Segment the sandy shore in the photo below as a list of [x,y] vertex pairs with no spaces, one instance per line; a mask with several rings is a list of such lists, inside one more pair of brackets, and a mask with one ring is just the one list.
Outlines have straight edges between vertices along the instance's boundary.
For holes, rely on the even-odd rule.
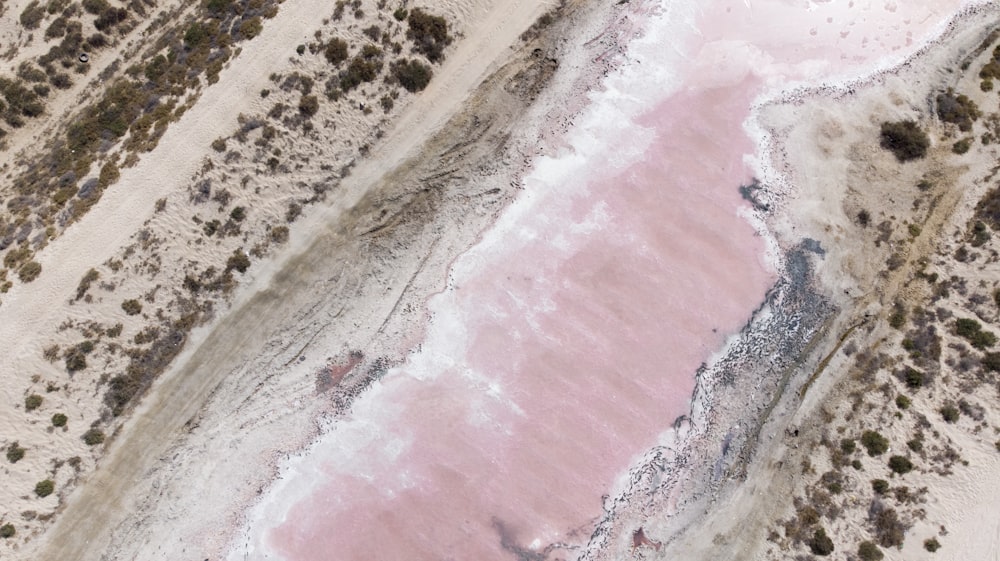
[[[92,212],[38,256],[46,273],[35,283],[14,288],[0,312],[26,321],[2,323],[22,362],[52,372],[41,355],[48,344],[31,334],[56,331],[62,345],[74,345],[75,330],[121,322],[125,338],[142,337],[152,315],[183,310],[181,283],[210,264],[220,267],[234,250],[250,253],[253,263],[230,302],[218,301],[201,308],[206,323],[188,335],[184,350],[126,421],[111,419],[106,450],[87,447],[78,437],[85,424],[103,415],[102,379],[94,365],[75,376],[65,391],[78,413],[51,445],[21,439],[29,451],[18,490],[47,470],[41,450],[81,455],[80,463],[54,471],[57,493],[48,500],[56,515],[18,522],[18,538],[4,542],[19,557],[110,558],[138,555],[170,559],[181,553],[216,557],[228,543],[244,509],[272,478],[277,460],[305,445],[322,425],[408,349],[419,336],[423,301],[438,288],[452,257],[470,245],[513,194],[519,170],[549,147],[581,102],[564,103],[586,91],[608,69],[630,26],[606,27],[620,16],[572,4],[573,19],[559,24],[563,35],[570,24],[584,25],[594,39],[584,50],[561,45],[554,33],[525,44],[519,37],[551,6],[530,2],[458,2],[443,6],[459,37],[425,93],[401,99],[388,117],[323,108],[316,118],[324,126],[297,139],[279,138],[273,142],[287,162],[272,174],[264,173],[260,129],[251,129],[251,147],[238,137],[246,122],[283,97],[293,104],[296,98],[276,90],[275,75],[319,69],[294,57],[295,44],[313,34],[300,26],[318,7],[307,3],[290,3],[160,142],[158,149],[122,175],[122,189],[111,190]],[[229,240],[204,240],[204,223],[240,205],[256,220]],[[284,242],[271,235],[294,204],[306,209]],[[95,265],[100,276],[85,302],[72,297],[78,280]],[[136,298],[145,308],[137,317],[122,312],[121,298]],[[343,364],[353,363],[352,373],[330,389],[329,375]],[[122,369],[125,357],[101,354],[102,370]],[[69,406],[57,395],[46,395],[43,414]],[[11,513],[30,507],[38,499],[12,496]],[[211,181],[213,202],[199,201],[199,184]],[[233,126],[221,154],[208,146]],[[55,331],[69,309],[73,329]],[[431,194],[423,184],[430,176],[438,188]],[[368,353],[357,362],[351,352],[364,348]],[[64,307],[43,306],[52,300],[67,301]],[[257,92],[272,89],[265,103]],[[359,35],[362,22],[347,31]],[[24,398],[10,392],[11,404]]]
[[[761,104],[752,127],[765,132],[760,187],[754,197],[761,223],[767,223],[783,256],[783,280],[730,351],[701,378],[704,394],[692,415],[694,446],[720,450],[722,457],[689,455],[671,488],[669,511],[680,514],[645,525],[643,536],[665,547],[641,546],[643,557],[782,559],[811,547],[814,529],[824,527],[838,555],[857,555],[859,544],[868,541],[887,558],[934,558],[929,541],[941,544],[948,558],[981,557],[995,550],[996,525],[987,521],[998,497],[986,485],[1000,474],[994,439],[998,413],[988,407],[975,422],[958,427],[942,421],[940,411],[947,403],[990,401],[994,389],[973,384],[955,364],[967,352],[951,335],[950,351],[924,365],[939,375],[931,392],[908,400],[903,412],[893,396],[911,393],[894,378],[892,365],[923,359],[898,347],[916,332],[889,325],[899,305],[915,312],[937,300],[923,284],[930,269],[991,291],[996,282],[981,266],[955,266],[952,256],[966,238],[976,204],[990,187],[997,154],[993,146],[982,146],[969,156],[956,156],[951,149],[958,129],[934,119],[934,96],[950,87],[969,94],[988,111],[995,107],[994,93],[980,91],[978,72],[994,47],[980,48],[995,25],[996,7],[981,7],[960,13],[935,39],[903,63],[849,83],[787,93]],[[902,165],[878,144],[879,122],[914,118],[930,129],[933,146],[925,161]],[[841,441],[858,439],[865,429],[887,434],[891,453],[903,454],[919,466],[914,474],[894,475],[885,465],[885,457],[844,458]],[[992,323],[997,315],[962,297],[938,307],[938,317],[974,316]],[[880,533],[873,511],[898,510],[901,547]],[[792,324],[799,330],[784,349],[760,332],[779,337]],[[861,210],[874,217],[886,238],[858,223]],[[873,492],[870,481],[884,477],[892,486],[886,497]],[[801,516],[810,507],[820,511],[819,525],[809,526]],[[887,235],[898,222],[910,225],[904,234]],[[883,355],[881,365],[870,366],[865,353]],[[725,373],[735,371],[746,379],[728,384]],[[935,184],[927,195],[916,187],[929,179]],[[629,523],[641,524],[646,513],[638,511]],[[954,328],[941,324],[936,332],[943,335]]]

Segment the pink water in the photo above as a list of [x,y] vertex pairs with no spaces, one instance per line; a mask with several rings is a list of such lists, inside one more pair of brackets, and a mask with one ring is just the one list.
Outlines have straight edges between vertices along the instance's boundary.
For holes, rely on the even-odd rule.
[[607,494],[643,451],[654,445],[678,415],[687,413],[696,368],[749,318],[774,276],[762,263],[763,242],[737,213],[742,204],[735,188],[751,176],[743,160],[756,149],[742,128],[752,101],[763,89],[789,81],[843,74],[922,38],[954,9],[958,2],[856,3],[754,2],[752,13],[744,2],[719,1],[651,18],[649,38],[634,47],[647,75],[634,68],[612,78],[566,141],[572,150],[560,158],[543,159],[526,182],[526,192],[477,246],[456,261],[449,290],[430,301],[433,318],[420,352],[373,387],[285,477],[255,514],[251,557],[294,560],[513,559],[540,552],[548,559],[574,558],[572,547],[586,544]]

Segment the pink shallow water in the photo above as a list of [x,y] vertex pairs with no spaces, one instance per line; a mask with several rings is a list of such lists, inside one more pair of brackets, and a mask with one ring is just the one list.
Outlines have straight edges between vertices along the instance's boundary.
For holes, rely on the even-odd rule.
[[[898,11],[860,12],[863,22],[844,31],[809,32],[812,19],[830,26],[829,14],[808,12],[784,2],[755,2],[756,15],[788,15],[797,30],[781,41],[747,14],[744,2],[716,2],[705,8],[699,28],[713,31],[689,38],[679,70],[683,85],[636,116],[634,138],[621,126],[586,132],[605,141],[604,155],[552,180],[528,181],[529,199],[456,264],[452,288],[430,303],[435,314],[426,343],[406,365],[388,374],[306,458],[314,477],[304,477],[292,499],[275,498],[262,548],[290,561],[374,559],[503,559],[561,543],[584,545],[617,478],[688,408],[696,368],[746,321],[773,278],[760,262],[764,244],[736,213],[741,204],[735,188],[750,177],[742,158],[755,148],[741,128],[754,98],[775,75],[812,76],[818,65],[794,66],[821,56],[823,72],[837,73],[907,41],[941,20],[951,9],[911,6],[907,26]],[[546,558],[572,558],[574,553],[555,546]],[[630,142],[642,149],[639,158],[625,155]],[[736,41],[728,50],[718,43]]]

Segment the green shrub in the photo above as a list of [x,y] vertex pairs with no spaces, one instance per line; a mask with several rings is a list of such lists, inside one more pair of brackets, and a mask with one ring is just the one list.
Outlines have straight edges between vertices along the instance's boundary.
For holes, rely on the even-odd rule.
[[127,315],[131,316],[139,314],[142,310],[142,304],[138,300],[134,299],[128,299],[122,302],[121,306],[123,310]]
[[880,479],[873,479],[871,483],[873,491],[878,495],[882,495],[886,493],[889,489],[889,484],[886,480]]
[[11,523],[7,523],[0,526],[0,538],[6,539],[14,536],[16,532],[15,528]]
[[183,40],[186,48],[190,50],[198,47],[210,39],[210,30],[205,24],[196,21],[189,26],[184,35]]
[[960,155],[967,153],[971,147],[974,139],[970,137],[958,141],[953,144],[952,149],[953,153]]
[[973,122],[977,120],[980,115],[977,105],[971,99],[964,95],[955,95],[954,91],[950,89],[938,95],[936,99],[937,105],[937,115],[942,121],[958,125],[959,129],[964,132],[971,131]]
[[922,388],[927,382],[926,375],[924,372],[908,366],[902,371],[902,378],[907,387],[914,389]]
[[991,332],[983,330],[981,324],[974,319],[968,318],[960,318],[956,320],[955,329],[956,334],[966,339],[977,349],[983,349],[994,346],[997,341],[996,335]]
[[285,226],[277,226],[272,228],[270,232],[270,238],[273,243],[282,244],[287,242],[289,237],[289,229]]
[[53,426],[58,427],[64,427],[67,423],[68,419],[66,415],[61,413],[57,413],[52,416],[51,422]]
[[437,62],[443,59],[444,48],[451,43],[452,39],[448,32],[448,23],[443,17],[430,15],[419,8],[414,8],[407,18],[409,28],[407,32],[407,37],[414,41],[414,49],[425,56],[432,62]]
[[231,256],[230,256],[227,262],[226,269],[228,271],[236,270],[241,273],[245,273],[251,264],[249,258],[243,251],[238,250]]
[[981,81],[980,86],[981,91],[985,92],[989,92],[993,90],[994,85],[991,79],[986,79]]
[[904,456],[895,455],[889,458],[888,467],[895,473],[901,475],[908,473],[914,469],[912,462]]
[[238,222],[242,222],[246,217],[246,211],[245,207],[241,206],[237,206],[232,209],[230,213],[230,217],[233,221]]
[[25,398],[25,408],[28,412],[36,409],[41,406],[43,401],[43,397],[37,394],[31,394]]
[[814,533],[808,544],[811,552],[816,555],[823,556],[829,556],[834,550],[834,545],[832,541],[826,533],[824,528],[820,527]]
[[902,410],[907,410],[911,406],[911,402],[910,398],[904,395],[900,394],[896,398],[895,402],[898,408]]
[[9,445],[6,451],[6,457],[10,463],[16,463],[24,457],[26,450],[25,448],[21,447],[17,441],[15,441]]
[[324,55],[330,64],[336,66],[348,59],[348,44],[344,40],[334,37],[326,45],[324,49]]
[[314,95],[305,95],[300,98],[299,106],[298,107],[301,114],[308,118],[313,116],[318,112],[319,106],[318,98]]
[[381,71],[383,66],[381,50],[371,45],[366,45],[361,54],[358,55],[353,58],[346,69],[340,73],[339,78],[340,86],[345,92],[354,89],[363,83],[373,81]]
[[25,283],[29,283],[36,279],[40,275],[42,268],[40,264],[34,261],[28,261],[19,268],[18,275],[20,280]]
[[428,84],[433,76],[433,73],[430,67],[415,60],[403,59],[392,64],[391,69],[392,76],[403,88],[412,93],[422,91]]
[[262,20],[258,15],[250,19],[245,20],[240,24],[239,33],[247,40],[254,38],[263,30]]
[[924,157],[930,145],[930,139],[915,121],[900,121],[898,122],[883,122],[881,126],[881,146],[895,155],[898,161],[903,162],[910,161]]
[[958,421],[960,417],[960,412],[958,408],[951,404],[947,404],[941,407],[940,412],[944,420],[949,423],[953,423]]
[[104,432],[96,428],[92,428],[86,431],[82,437],[83,440],[86,444],[91,446],[103,443],[105,439]]
[[398,7],[393,13],[393,17],[398,21],[404,21],[408,15],[408,11],[402,7]]
[[891,327],[898,329],[902,328],[905,325],[908,312],[905,306],[901,302],[897,301],[893,304],[893,310],[889,317],[889,323]]
[[32,0],[20,15],[19,20],[22,25],[28,29],[34,29],[38,28],[40,23],[45,16],[45,7],[40,4],[37,0]]
[[887,439],[879,433],[871,430],[867,430],[863,432],[861,440],[862,445],[866,448],[868,455],[873,457],[885,453],[888,449],[889,443]]
[[841,451],[845,454],[850,454],[854,453],[856,449],[856,445],[855,440],[851,439],[842,439],[840,445]]
[[43,498],[51,495],[54,490],[54,481],[47,479],[38,482],[33,490],[38,497]]
[[861,561],[879,561],[885,557],[883,553],[874,542],[868,541],[864,541],[859,544],[858,551],[858,556]]
[[929,552],[935,552],[940,548],[940,544],[936,538],[930,538],[925,540],[923,545],[925,549]]
[[923,441],[919,438],[915,438],[907,441],[907,445],[910,450],[914,452],[921,452],[923,449]]

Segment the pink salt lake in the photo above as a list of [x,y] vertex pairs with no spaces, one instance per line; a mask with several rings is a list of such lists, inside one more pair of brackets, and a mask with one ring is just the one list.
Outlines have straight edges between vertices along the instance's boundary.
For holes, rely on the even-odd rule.
[[475,247],[455,261],[449,289],[428,302],[433,315],[420,350],[360,397],[346,418],[336,423],[259,506],[250,527],[252,549],[233,553],[233,559],[335,560],[514,559],[545,552],[545,559],[574,559],[574,551],[551,544],[584,545],[617,479],[688,409],[696,368],[745,323],[775,277],[763,261],[763,242],[737,213],[743,204],[735,188],[752,176],[744,161],[756,148],[741,126],[760,93],[794,82],[812,82],[858,75],[911,51],[956,10],[958,1],[856,2],[770,1],[675,2],[643,23],[648,36],[631,47],[630,59],[640,61],[612,77],[565,139],[568,149],[560,157],[540,159],[521,197]]

